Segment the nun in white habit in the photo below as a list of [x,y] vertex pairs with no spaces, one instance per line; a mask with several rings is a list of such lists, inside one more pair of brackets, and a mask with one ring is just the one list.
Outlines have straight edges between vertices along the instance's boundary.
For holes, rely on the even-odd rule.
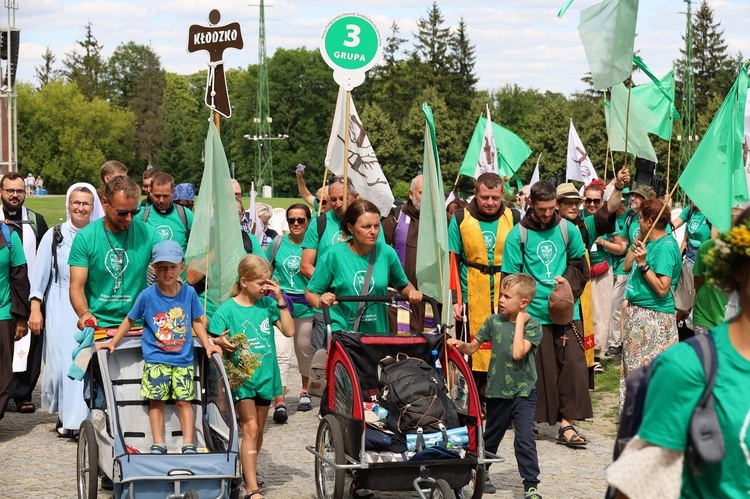
[[75,437],[82,421],[87,418],[88,410],[83,398],[83,382],[68,378],[67,374],[72,362],[72,352],[78,345],[74,338],[78,318],[70,304],[69,293],[70,276],[68,258],[73,240],[78,232],[90,222],[102,217],[104,213],[95,188],[87,183],[75,183],[68,189],[66,197],[67,221],[49,229],[42,239],[39,245],[31,282],[29,327],[32,334],[45,330],[44,368],[41,391],[42,407],[49,407],[49,412],[58,414],[58,435],[65,437]]

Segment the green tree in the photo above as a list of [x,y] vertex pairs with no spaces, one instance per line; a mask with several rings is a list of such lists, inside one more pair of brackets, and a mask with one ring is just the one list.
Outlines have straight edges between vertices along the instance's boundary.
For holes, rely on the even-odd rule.
[[444,17],[437,3],[434,0],[432,5],[428,10],[426,17],[421,17],[417,24],[418,30],[414,46],[414,55],[420,60],[428,65],[432,70],[434,74],[444,75],[448,73],[450,66],[449,56],[450,28],[444,26]]
[[449,42],[450,54],[450,69],[453,80],[453,87],[458,94],[469,98],[473,96],[478,78],[474,72],[474,68],[476,60],[475,51],[475,46],[470,43],[465,20],[461,17],[458,27],[451,37]]
[[51,193],[64,193],[68,186],[76,180],[99,184],[98,173],[101,165],[105,160],[116,159],[128,165],[132,160],[132,132],[135,119],[129,110],[118,108],[99,98],[88,101],[75,84],[52,80],[40,90],[34,90],[30,84],[19,84],[18,89],[18,150],[20,170],[37,172],[44,177],[46,186]]
[[48,46],[45,51],[42,57],[43,59],[43,64],[39,66],[35,66],[35,76],[39,83],[39,88],[46,86],[51,81],[59,76],[59,70],[54,68],[56,58]]
[[131,41],[117,46],[107,62],[104,78],[110,91],[112,102],[120,106],[128,106],[136,96],[136,82],[143,72],[149,70],[162,70],[159,58],[150,46],[137,44]]
[[[729,56],[723,30],[719,28],[722,24],[714,19],[714,12],[708,2],[703,0],[693,18],[693,59],[692,63],[694,79],[695,112],[699,123],[706,123],[705,115],[712,117],[717,108],[712,110],[711,101],[717,98],[723,100],[732,85],[737,74],[736,65]],[[685,64],[685,51],[681,48],[681,57],[677,62],[676,77],[680,79],[677,83],[678,102],[681,102],[682,88],[681,78]],[[697,131],[701,135],[706,129],[698,125]]]
[[153,162],[156,151],[163,140],[163,132],[166,126],[164,117],[163,96],[166,83],[165,71],[160,66],[158,58],[149,58],[134,82],[134,90],[128,101],[129,107],[133,112],[136,118],[136,127],[134,131],[136,162],[141,162],[143,167]]
[[68,81],[76,84],[85,98],[91,101],[96,98],[107,98],[108,94],[105,78],[105,62],[101,55],[102,47],[94,36],[92,30],[92,24],[90,21],[86,26],[86,33],[83,41],[79,40],[76,43],[83,53],[79,54],[75,49],[66,54],[66,58],[63,62],[63,74]]

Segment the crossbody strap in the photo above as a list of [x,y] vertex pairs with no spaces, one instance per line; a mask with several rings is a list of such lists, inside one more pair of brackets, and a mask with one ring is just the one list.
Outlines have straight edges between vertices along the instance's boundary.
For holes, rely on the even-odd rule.
[[[361,291],[361,297],[366,297],[369,292],[370,283],[372,276],[375,260],[377,247],[374,245],[370,253],[370,257],[365,277]],[[364,310],[365,302],[360,300],[353,328],[353,331],[358,332],[359,327]]]

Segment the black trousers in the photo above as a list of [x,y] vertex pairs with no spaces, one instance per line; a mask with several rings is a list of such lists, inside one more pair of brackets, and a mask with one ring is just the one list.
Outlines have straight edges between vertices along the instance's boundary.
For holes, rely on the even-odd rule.
[[495,454],[511,422],[515,431],[514,449],[519,473],[523,481],[524,489],[535,487],[539,484],[539,465],[533,428],[537,397],[537,391],[533,390],[529,397],[516,397],[512,399],[486,398],[487,416],[485,434],[485,447],[488,452]]
[[14,349],[14,320],[0,320],[0,419],[4,415],[10,396],[10,390],[13,373],[12,365]]
[[29,332],[31,339],[27,363],[27,368],[25,372],[14,373],[11,387],[10,396],[17,404],[23,402],[32,400],[32,394],[41,373],[41,365],[43,354],[43,339],[44,331],[38,335]]

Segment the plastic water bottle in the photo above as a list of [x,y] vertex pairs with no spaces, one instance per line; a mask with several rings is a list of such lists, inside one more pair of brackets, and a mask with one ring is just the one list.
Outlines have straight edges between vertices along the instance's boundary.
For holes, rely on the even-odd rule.
[[442,365],[440,359],[438,350],[433,350],[431,351],[433,362],[433,366],[436,371],[442,376],[444,376]]
[[379,419],[384,420],[387,418],[388,414],[388,410],[385,408],[377,404],[373,404],[372,409],[372,411]]

